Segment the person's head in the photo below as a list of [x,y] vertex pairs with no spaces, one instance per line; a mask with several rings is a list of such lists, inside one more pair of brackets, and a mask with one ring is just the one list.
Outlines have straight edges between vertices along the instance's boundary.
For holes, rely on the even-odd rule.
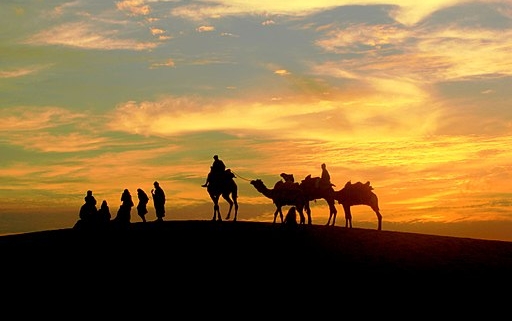
[[88,190],[87,193],[88,196],[92,196],[92,191],[90,190]]
[[326,168],[326,164],[324,163],[322,163],[321,166],[322,169],[325,169]]
[[214,154],[213,159],[218,160],[218,155],[215,155]]
[[159,186],[159,182],[157,181],[155,181],[154,184],[155,187],[158,187]]

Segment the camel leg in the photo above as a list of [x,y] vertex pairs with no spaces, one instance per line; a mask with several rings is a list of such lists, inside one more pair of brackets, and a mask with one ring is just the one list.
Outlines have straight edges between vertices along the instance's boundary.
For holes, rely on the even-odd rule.
[[219,196],[211,194],[210,196],[212,200],[214,205],[213,208],[213,214],[212,221],[216,221],[218,215],[218,220],[221,221],[222,221],[220,214],[219,197]]
[[[306,214],[308,216],[308,220],[310,223],[311,219],[311,211],[310,207],[309,202],[307,202],[304,207]],[[305,224],[305,217],[303,213],[301,212],[302,214],[300,216],[300,224]]]
[[238,207],[239,207],[236,199],[234,199],[234,217],[233,221],[237,221],[237,219]]
[[346,205],[344,205],[343,208],[344,208],[346,224],[345,227],[349,227],[352,228],[352,218],[350,206]]
[[217,215],[216,213],[217,217],[217,221],[220,221],[218,222],[222,221],[220,209],[220,207],[221,206],[217,205]]
[[326,225],[329,226],[331,222],[331,218],[332,220],[332,226],[335,226],[335,222],[337,214],[337,211],[334,207],[334,211],[330,206],[331,209],[330,210],[329,218]]
[[305,222],[305,217],[303,211],[303,209],[299,207],[298,209],[297,207],[297,212],[299,213],[300,221],[299,225],[300,224],[304,224]]
[[233,206],[233,202],[229,199],[225,199],[227,200],[229,204],[229,208],[228,212],[226,216],[226,220],[229,220],[230,218],[231,213]]
[[237,221],[238,208],[238,206],[239,208],[237,199],[238,197],[237,191],[236,188],[233,192],[232,190],[232,194],[231,194],[234,207],[234,217],[233,221]]
[[234,204],[230,203],[229,209],[225,219],[228,220],[230,219],[231,212],[233,207],[233,205]]
[[372,196],[368,202],[367,205],[369,205],[376,214],[378,221],[378,230],[381,230],[382,228],[382,216],[379,210],[378,201],[378,199],[376,195],[372,195]]
[[212,221],[216,221],[217,219],[217,215],[220,221],[221,220],[220,213],[220,208],[218,204],[216,202],[214,205],[214,209],[213,214]]
[[276,210],[274,214],[273,224],[274,223],[276,223],[276,219],[279,212],[279,208],[276,208]]
[[377,216],[378,222],[378,230],[381,230],[382,228],[382,216],[378,209],[376,210],[374,210]]
[[331,221],[331,217],[332,219],[332,226],[335,226],[335,222],[337,214],[337,211],[330,211],[330,213],[328,221],[326,225],[329,226]]
[[335,226],[335,222],[337,213],[337,210],[334,201],[330,202],[329,203],[330,215],[330,219],[332,216],[332,226]]

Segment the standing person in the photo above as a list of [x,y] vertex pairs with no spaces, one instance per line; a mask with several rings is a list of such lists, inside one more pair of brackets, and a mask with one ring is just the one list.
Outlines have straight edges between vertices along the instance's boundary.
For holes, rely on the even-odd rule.
[[134,205],[131,194],[128,189],[125,189],[122,194],[121,196],[121,200],[122,204],[121,204],[116,217],[114,220],[116,222],[125,225],[130,223],[131,217],[131,209]]
[[122,202],[121,206],[130,210],[134,205],[131,194],[128,189],[124,189],[124,190],[121,196],[121,202]]
[[138,214],[141,218],[143,222],[147,222],[146,221],[145,215],[148,213],[147,206],[149,199],[148,195],[140,188],[138,188],[137,191],[138,200],[139,200],[137,207],[137,212]]
[[[206,180],[205,184],[201,185],[203,187],[207,187],[209,184],[213,173],[214,176],[215,175],[224,173],[226,167],[224,163],[221,159],[219,159],[218,155],[214,155],[213,158],[214,160],[211,166],[211,168]],[[220,175],[216,176],[219,177]]]
[[157,220],[155,221],[163,221],[163,217],[165,217],[165,203],[166,201],[165,194],[158,181],[154,181],[154,189],[151,190],[151,192],[155,209]]

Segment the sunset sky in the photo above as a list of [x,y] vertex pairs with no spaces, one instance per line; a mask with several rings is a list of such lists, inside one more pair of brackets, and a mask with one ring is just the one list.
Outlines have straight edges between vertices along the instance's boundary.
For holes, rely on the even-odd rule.
[[[89,1],[1,0],[0,11],[0,234],[73,227],[87,190],[92,190],[99,204],[105,198],[114,217],[124,188],[128,188],[136,202],[136,189],[140,187],[149,193],[156,179],[167,194],[166,220],[211,219],[214,208],[203,184],[216,153],[236,175],[239,189],[239,220],[272,222],[275,206],[248,182],[260,177],[270,189],[279,179],[280,172],[293,173],[297,182],[309,174],[320,176],[322,163],[326,163],[336,190],[342,188],[347,181],[370,181],[379,200],[385,230],[512,241],[512,1],[407,0],[369,1],[321,0],[299,1],[251,0],[184,1],[170,0]],[[376,215],[368,206],[353,206],[353,227],[377,228]],[[313,224],[327,224],[328,211],[325,201],[312,202]],[[343,209],[338,205],[337,225],[344,226]],[[155,220],[154,208],[150,201],[148,220]],[[221,199],[221,211],[225,217],[228,203]],[[132,222],[142,221],[132,209]]]

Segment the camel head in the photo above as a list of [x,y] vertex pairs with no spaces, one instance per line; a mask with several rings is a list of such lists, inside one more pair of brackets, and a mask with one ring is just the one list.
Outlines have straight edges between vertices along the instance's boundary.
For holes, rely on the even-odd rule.
[[260,192],[267,189],[265,185],[261,179],[256,179],[254,180],[253,180],[249,183],[252,185],[256,188],[256,190],[260,191]]

